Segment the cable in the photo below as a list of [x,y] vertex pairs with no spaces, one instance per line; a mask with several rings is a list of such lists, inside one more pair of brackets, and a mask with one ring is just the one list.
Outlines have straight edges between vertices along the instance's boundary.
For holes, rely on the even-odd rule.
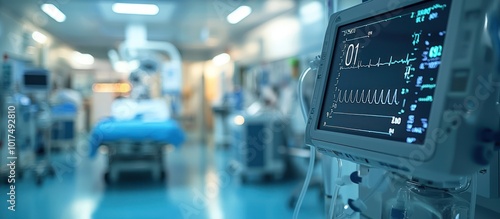
[[475,217],[475,212],[477,196],[477,171],[472,177],[472,188],[471,197],[469,213],[470,213],[469,218],[472,219]]
[[[308,169],[305,180],[294,210],[293,217],[295,219],[297,219],[303,200],[308,188],[312,175],[314,167],[315,158],[315,154],[316,152],[314,146],[307,144],[305,145],[310,147],[310,157]],[[298,85],[298,99],[301,106],[301,109],[304,121],[307,123],[307,111],[303,95],[303,83],[304,79],[306,76],[312,69],[310,66],[306,71],[303,72],[299,78]]]
[[300,194],[294,210],[293,218],[296,219],[298,218],[299,211],[305,195],[307,191],[313,171],[314,167],[315,155],[316,152],[314,147],[310,145],[306,145],[310,147],[310,159],[309,164],[308,171],[306,175],[306,179],[305,180]]
[[307,122],[308,118],[307,119],[308,110],[306,109],[305,100],[303,94],[303,82],[305,78],[309,73],[312,70],[314,70],[310,67],[309,66],[300,76],[298,82],[298,97],[301,108],[302,115],[305,122]]
[[[332,219],[334,216],[335,210],[336,204],[337,206],[337,201],[339,193],[340,187],[337,183],[332,196],[332,199],[329,211],[329,215],[328,219]],[[341,159],[337,158],[338,165],[337,178],[340,179],[342,178],[342,163]]]

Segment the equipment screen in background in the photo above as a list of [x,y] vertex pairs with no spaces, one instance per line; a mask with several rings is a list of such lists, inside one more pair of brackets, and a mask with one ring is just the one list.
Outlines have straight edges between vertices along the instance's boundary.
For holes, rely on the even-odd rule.
[[325,95],[318,125],[318,129],[323,130],[405,142],[409,143],[422,144],[428,127],[431,108],[434,98],[437,76],[443,51],[451,0],[437,0],[420,3],[360,21],[339,27]]
[[24,75],[24,82],[25,86],[47,86],[47,76],[45,75]]

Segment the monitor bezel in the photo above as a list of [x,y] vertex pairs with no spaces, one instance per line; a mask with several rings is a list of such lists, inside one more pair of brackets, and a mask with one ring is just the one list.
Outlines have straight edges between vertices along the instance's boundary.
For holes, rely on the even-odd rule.
[[[322,130],[318,129],[318,125],[322,111],[324,94],[326,90],[331,68],[331,61],[335,51],[336,35],[340,27],[352,23],[369,18],[374,17],[409,6],[420,3],[436,1],[438,0],[407,0],[398,2],[390,0],[388,5],[380,5],[381,1],[370,1],[340,12],[333,14],[330,19],[323,46],[321,62],[318,72],[318,78],[322,80],[317,80],[314,92],[314,96],[312,102],[309,121],[307,125],[307,131],[311,141],[315,141],[317,146],[331,149],[361,152],[374,153],[419,160],[423,161],[431,159],[434,155],[436,150],[437,138],[442,136],[441,119],[442,113],[445,108],[445,100],[449,89],[451,76],[449,73],[451,69],[450,63],[452,62],[457,38],[458,22],[451,22],[451,18],[458,17],[462,7],[462,1],[453,0],[450,8],[450,12],[446,29],[447,33],[445,40],[441,65],[438,71],[437,84],[434,96],[434,100],[429,117],[429,127],[422,144],[409,144],[409,143],[350,134]],[[427,147],[428,153],[419,153],[424,155],[424,157],[411,157],[411,153],[416,150],[422,149],[422,147]]]

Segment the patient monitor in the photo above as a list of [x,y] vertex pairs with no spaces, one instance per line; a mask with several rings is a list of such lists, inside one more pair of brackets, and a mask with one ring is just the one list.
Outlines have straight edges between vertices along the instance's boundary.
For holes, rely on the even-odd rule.
[[499,80],[494,64],[498,60],[491,43],[486,36],[488,27],[488,12],[496,0],[373,0],[332,15],[324,41],[314,94],[307,124],[306,142],[315,146],[322,153],[374,167],[379,167],[427,182],[452,182],[463,176],[470,175],[489,162],[494,143],[490,135],[499,129],[499,112],[497,108]]
[[25,70],[22,76],[22,91],[25,92],[43,92],[43,91],[47,92],[50,88],[50,74],[47,69],[34,68],[33,69],[29,69]]

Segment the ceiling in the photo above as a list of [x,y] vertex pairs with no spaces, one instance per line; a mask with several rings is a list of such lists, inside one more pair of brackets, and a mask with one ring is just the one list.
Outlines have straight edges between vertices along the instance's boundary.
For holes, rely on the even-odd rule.
[[[146,24],[148,40],[155,41],[167,41],[177,46],[185,58],[194,57],[210,57],[228,48],[228,42],[236,42],[249,30],[270,19],[294,9],[295,0],[151,0],[147,1],[141,0],[132,1],[128,0],[113,1],[108,0],[0,0],[0,8],[18,19],[25,19],[45,30],[57,38],[82,52],[90,53],[99,58],[105,58],[108,50],[116,47],[125,40],[125,29],[128,24],[135,23]],[[116,2],[145,3],[156,3],[160,9],[159,15],[154,16],[124,15],[115,14],[111,10],[111,5]],[[253,8],[252,14],[241,22],[233,25],[226,22],[226,15],[241,5],[247,5]],[[41,11],[40,6],[44,3],[53,3],[67,16],[66,22],[58,23]]]

